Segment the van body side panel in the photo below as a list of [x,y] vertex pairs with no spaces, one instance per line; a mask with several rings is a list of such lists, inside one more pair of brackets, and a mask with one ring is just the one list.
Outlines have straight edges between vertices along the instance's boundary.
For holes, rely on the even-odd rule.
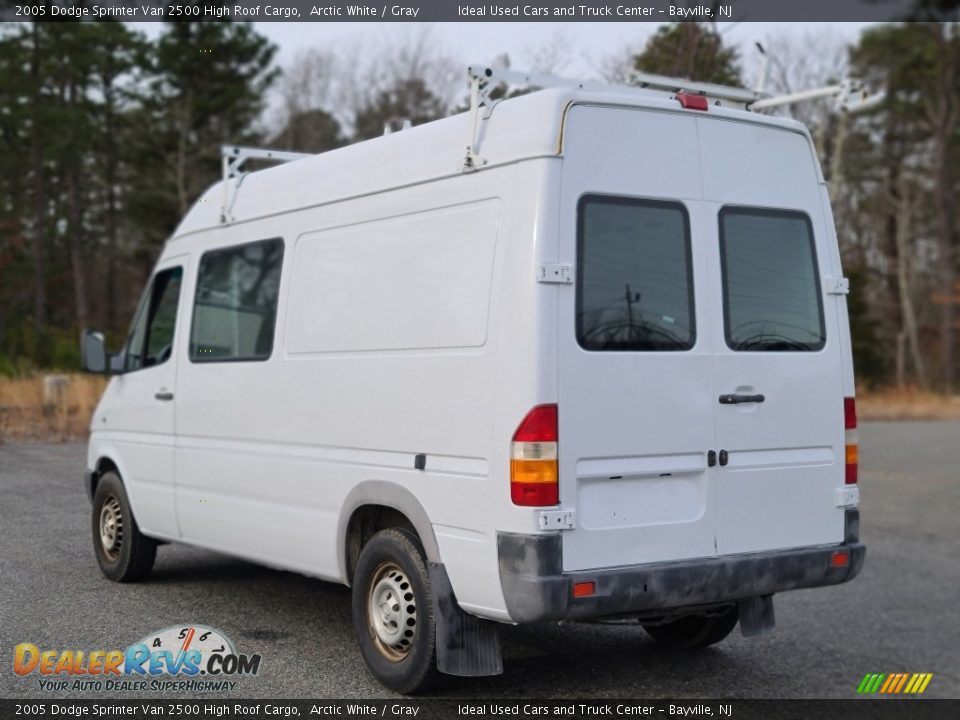
[[315,355],[320,353],[412,350],[416,351],[482,347],[486,340],[490,286],[501,210],[499,200],[492,199],[367,223],[363,223],[301,235],[296,241],[285,344],[288,356]]
[[[713,220],[702,227],[700,242],[713,247],[723,247],[722,229],[727,228],[726,263],[728,287],[710,301],[710,320],[716,351],[714,366],[719,394],[763,394],[764,402],[716,406],[717,444],[729,454],[729,464],[718,469],[717,548],[721,555],[842,542],[844,535],[844,509],[836,505],[836,491],[844,485],[843,364],[836,303],[823,295],[824,279],[832,274],[835,236],[825,225],[819,176],[807,136],[747,123],[700,119],[698,123],[703,171],[704,207]],[[756,349],[757,343],[736,346],[733,323],[754,323],[741,329],[754,333],[753,337],[780,339],[783,325],[769,321],[771,305],[783,307],[785,324],[806,313],[815,317],[819,302],[826,342],[818,349],[797,350],[783,344],[772,350]],[[727,298],[742,310],[736,318],[720,298]],[[732,237],[737,234],[762,233],[756,237]],[[812,249],[802,247],[812,240]]]
[[[561,292],[559,338],[559,446],[562,507],[576,510],[576,527],[563,533],[563,570],[567,571],[713,556],[716,496],[706,452],[714,446],[712,354],[699,329],[707,324],[700,287],[708,271],[696,253],[697,241],[690,233],[701,189],[695,118],[683,115],[575,105],[568,113],[561,204],[560,261],[579,268],[578,286],[565,286]],[[688,317],[672,317],[663,310],[657,321],[694,335],[693,346],[682,350],[630,351],[584,347],[576,323],[578,292],[590,295],[593,305],[583,311],[601,315],[595,327],[623,325],[625,336],[647,323],[647,297],[671,290],[662,286],[671,283],[651,271],[637,280],[622,273],[621,259],[610,254],[630,251],[638,239],[630,223],[671,224],[671,232],[684,232],[674,226],[685,216],[688,249],[685,259],[667,258],[664,262],[682,278],[689,278],[694,329]],[[665,253],[652,246],[647,257],[652,262]],[[601,277],[606,285],[593,288]],[[581,216],[594,211],[596,219]]]
[[497,270],[495,287],[491,300],[491,340],[495,349],[495,376],[491,391],[494,397],[494,420],[491,429],[494,523],[497,530],[521,533],[539,532],[536,509],[513,505],[510,486],[510,453],[512,436],[525,416],[534,406],[558,402],[557,304],[566,286],[536,282],[538,265],[558,263],[559,194],[563,160],[558,158],[531,160],[520,163],[509,201],[512,209],[508,216],[514,228],[509,241],[501,244],[500,255],[504,260]]
[[[211,231],[190,239],[198,256],[208,249],[282,236],[285,246],[273,355],[261,362],[184,362],[178,395],[178,512],[185,541],[335,581],[347,581],[337,533],[343,504],[354,488],[393,484],[415,496],[428,516],[452,584],[461,603],[492,616],[505,617],[498,579],[490,458],[496,338],[489,336],[490,295],[510,224],[501,206],[513,183],[514,167],[505,167]],[[425,471],[413,468],[416,454],[427,455]],[[390,504],[376,493],[366,500],[372,504]],[[417,245],[424,253],[404,253],[405,244]]]
[[[847,296],[843,294],[825,296],[825,304],[831,303],[836,306],[837,331],[840,344],[840,349],[842,360],[842,378],[845,397],[855,397],[855,385],[853,361],[853,353],[847,301]],[[834,219],[827,187],[825,183],[821,183],[820,187],[821,205],[827,237],[827,244],[832,250],[829,255],[830,266],[833,276],[837,278],[843,277],[843,271]]]

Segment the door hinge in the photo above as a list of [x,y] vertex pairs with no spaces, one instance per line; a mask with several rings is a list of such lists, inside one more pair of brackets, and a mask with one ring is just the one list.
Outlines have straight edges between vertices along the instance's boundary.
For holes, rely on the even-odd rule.
[[826,278],[825,283],[825,290],[827,294],[838,295],[845,295],[849,294],[849,280],[846,278]]
[[555,264],[542,264],[538,267],[537,274],[537,278],[538,282],[546,283],[569,284],[573,284],[573,275],[571,267],[567,265]]
[[573,529],[575,526],[574,510],[554,510],[552,511],[541,511],[539,514],[538,524],[541,529],[550,530],[556,530]]

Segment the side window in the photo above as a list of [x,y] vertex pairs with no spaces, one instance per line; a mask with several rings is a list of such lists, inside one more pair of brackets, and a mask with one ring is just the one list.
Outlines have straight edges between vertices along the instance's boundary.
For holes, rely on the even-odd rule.
[[190,359],[195,362],[266,360],[272,353],[284,245],[282,239],[271,239],[207,252],[202,257],[199,265],[190,341]]
[[720,213],[720,237],[726,343],[734,351],[816,351],[824,346],[826,338],[819,278],[812,227],[808,216],[799,212],[725,206]]
[[581,198],[578,210],[578,262],[576,312],[577,342],[587,351],[674,351],[691,349],[695,342],[695,327],[689,221],[685,207],[680,203],[592,195]]
[[141,302],[127,346],[124,369],[127,372],[162,364],[171,357],[178,305],[182,280],[182,268],[174,267],[157,273]]

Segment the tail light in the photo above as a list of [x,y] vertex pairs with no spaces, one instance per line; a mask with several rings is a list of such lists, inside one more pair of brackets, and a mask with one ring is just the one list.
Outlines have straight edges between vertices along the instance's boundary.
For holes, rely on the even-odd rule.
[[851,397],[844,397],[844,406],[845,446],[845,484],[854,484],[858,483],[858,446],[856,409],[855,398]]
[[511,452],[511,498],[513,503],[520,506],[543,506],[559,504],[557,437],[557,406],[552,404],[535,406],[521,422],[512,439]]

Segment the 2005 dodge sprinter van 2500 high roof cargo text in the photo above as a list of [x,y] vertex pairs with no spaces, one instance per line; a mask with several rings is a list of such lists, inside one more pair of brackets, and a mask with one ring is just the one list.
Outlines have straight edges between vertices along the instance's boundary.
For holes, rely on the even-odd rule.
[[[749,91],[652,81],[631,89],[569,83],[496,103],[488,97],[493,71],[474,71],[470,112],[312,157],[237,148],[225,152],[225,179],[203,195],[169,239],[143,296],[123,352],[108,357],[101,333],[84,333],[86,369],[115,373],[93,417],[86,476],[96,556],[106,577],[123,582],[148,575],[159,541],[183,542],[352,586],[354,623],[362,656],[376,679],[401,693],[422,690],[436,674],[483,675],[502,671],[498,623],[635,618],[659,641],[692,648],[721,641],[739,623],[747,636],[772,627],[775,592],[843,583],[858,574],[866,552],[858,540],[856,418],[845,288],[826,188],[808,133],[800,123],[751,113]],[[249,156],[288,162],[248,175],[237,170]]]

